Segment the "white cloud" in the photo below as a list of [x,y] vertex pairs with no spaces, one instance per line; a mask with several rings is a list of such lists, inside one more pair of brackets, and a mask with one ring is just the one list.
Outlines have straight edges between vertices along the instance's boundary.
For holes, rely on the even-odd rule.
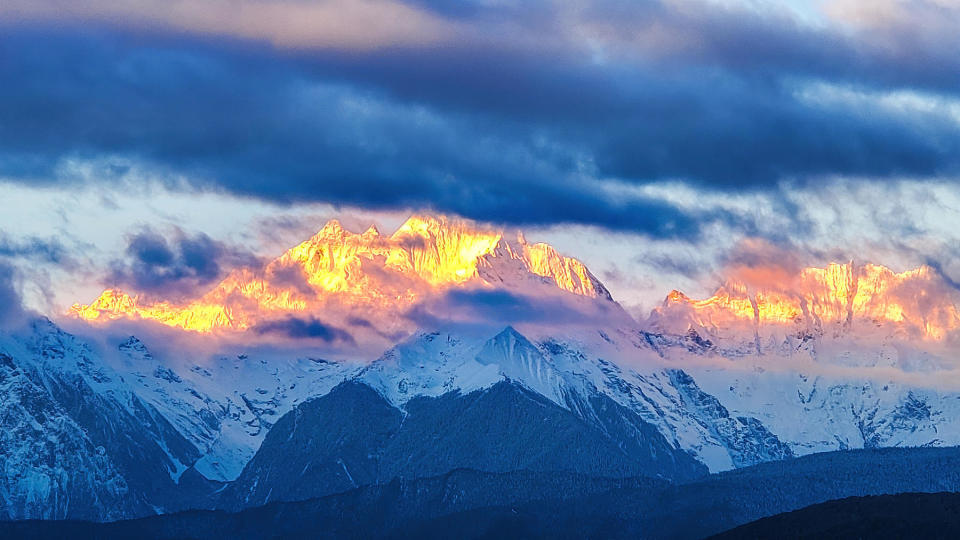
[[799,84],[794,93],[798,100],[814,106],[825,107],[842,107],[853,108],[867,114],[871,111],[909,116],[928,116],[932,119],[950,120],[960,126],[960,99],[951,96],[905,89],[891,90],[879,90],[851,85],[818,81]]

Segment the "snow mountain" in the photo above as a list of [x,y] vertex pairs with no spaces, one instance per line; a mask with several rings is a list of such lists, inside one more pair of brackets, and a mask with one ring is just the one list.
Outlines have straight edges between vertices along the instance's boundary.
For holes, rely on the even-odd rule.
[[190,474],[197,473],[205,479],[221,482],[234,480],[262,442],[268,431],[280,417],[300,402],[327,392],[357,368],[351,364],[334,362],[312,357],[271,359],[243,354],[201,359],[188,357],[170,360],[156,358],[138,338],[131,336],[117,347],[120,354],[112,356],[114,369],[123,374],[132,392],[162,413],[201,455],[189,464]]
[[[235,508],[330,494],[371,483],[444,474],[452,469],[563,471],[610,477],[647,476],[677,483],[706,474],[823,451],[896,446],[960,446],[960,393],[940,379],[951,370],[950,350],[958,319],[953,296],[932,268],[898,273],[875,265],[834,265],[775,280],[729,281],[711,299],[693,300],[675,291],[642,323],[631,319],[584,264],[549,247],[461,220],[415,215],[389,237],[374,228],[354,234],[335,222],[260,269],[238,269],[202,297],[178,303],[107,290],[95,303],[73,309],[87,338],[71,335],[46,319],[0,338],[0,386],[4,388],[1,497],[8,518],[118,519],[195,506]],[[163,338],[148,323],[139,337],[102,332],[113,321],[149,323],[223,346],[224,353],[150,346]],[[318,332],[275,334],[275,329],[300,321]]]
[[793,272],[778,268],[764,269],[751,268],[747,278],[731,278],[708,299],[695,300],[674,289],[645,322],[648,329],[678,336],[693,330],[703,338],[722,343],[752,342],[760,353],[790,337],[797,343],[815,337],[864,339],[873,340],[881,338],[909,341],[942,341],[960,326],[960,312],[957,308],[957,291],[937,271],[926,265],[899,273],[880,264],[833,263],[823,268],[812,267]]
[[[363,233],[347,232],[337,220],[330,220],[316,235],[260,268],[240,268],[199,298],[184,302],[154,301],[110,288],[89,305],[74,304],[71,312],[75,317],[95,323],[120,319],[147,320],[200,333],[270,329],[269,323],[295,313],[298,318],[315,313],[334,318],[336,312],[350,312],[353,319],[363,317],[364,327],[373,322],[381,332],[390,334],[411,329],[394,315],[450,289],[464,287],[520,291],[544,286],[587,297],[613,301],[608,291],[579,260],[560,255],[553,247],[542,243],[529,244],[520,233],[514,241],[503,232],[462,219],[414,215],[390,236],[383,236],[373,225]],[[350,327],[351,317],[341,317],[336,322]]]
[[23,334],[0,339],[4,391],[3,490],[4,509],[9,518],[113,519],[157,511],[174,505],[177,474],[198,457],[197,451],[159,411],[132,392],[120,375],[114,371],[84,343],[45,320],[36,320]]

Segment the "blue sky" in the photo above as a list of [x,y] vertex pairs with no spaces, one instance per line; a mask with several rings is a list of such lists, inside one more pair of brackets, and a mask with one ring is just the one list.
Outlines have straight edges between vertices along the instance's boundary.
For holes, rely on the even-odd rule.
[[[746,244],[791,253],[804,265],[857,258],[903,267],[930,261],[960,279],[960,263],[956,260],[960,159],[960,4],[954,0],[794,2],[752,1],[478,1],[453,4],[426,0],[253,0],[193,2],[7,1],[0,8],[0,190],[7,211],[0,215],[0,254],[32,305],[49,311],[88,297],[129,265],[130,244],[148,231],[179,247],[212,241],[223,258],[199,277],[290,246],[331,216],[392,227],[412,210],[433,210],[519,228],[585,260],[624,303],[646,309],[674,287],[707,293]],[[197,284],[196,271],[170,274],[171,291]]]

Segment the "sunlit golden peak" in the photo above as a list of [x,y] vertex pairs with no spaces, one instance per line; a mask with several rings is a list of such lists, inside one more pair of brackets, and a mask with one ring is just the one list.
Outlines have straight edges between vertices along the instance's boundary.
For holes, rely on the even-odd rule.
[[340,237],[347,233],[338,219],[330,219],[314,237]]
[[667,296],[664,302],[664,306],[671,303],[686,302],[691,301],[685,294],[675,289],[674,288]]
[[182,304],[142,302],[138,297],[109,289],[90,305],[74,305],[73,315],[88,320],[110,320],[125,317],[146,318],[193,330],[208,331],[220,328],[240,330],[256,325],[258,321],[293,313],[302,313],[320,309],[334,298],[340,306],[361,307],[367,311],[404,310],[432,293],[471,282],[477,285],[526,289],[535,284],[551,283],[562,290],[581,295],[610,299],[609,293],[580,261],[561,255],[551,246],[542,243],[530,244],[520,235],[516,244],[507,241],[501,231],[464,219],[444,216],[413,215],[389,237],[383,237],[374,225],[361,234],[345,230],[338,220],[331,220],[312,238],[290,249],[261,269],[237,269],[210,291],[193,301]]
[[810,267],[791,273],[779,267],[741,269],[709,298],[695,301],[674,290],[650,316],[653,322],[662,326],[672,326],[673,331],[684,331],[687,325],[718,329],[752,324],[758,332],[765,327],[789,326],[822,331],[827,327],[848,328],[855,324],[879,325],[892,324],[909,334],[936,340],[942,339],[960,326],[960,317],[954,301],[955,293],[931,267],[925,265],[900,273],[880,264],[830,263],[825,267]]
[[428,234],[439,230],[445,226],[447,221],[445,216],[416,215],[416,214],[409,217],[394,233],[394,237],[412,233],[421,234]]
[[457,234],[493,236],[500,237],[501,233],[492,229],[486,228],[472,221],[460,218],[453,218],[443,215],[415,214],[406,220],[395,232],[391,237],[396,238],[413,235],[430,238],[440,236],[448,236]]

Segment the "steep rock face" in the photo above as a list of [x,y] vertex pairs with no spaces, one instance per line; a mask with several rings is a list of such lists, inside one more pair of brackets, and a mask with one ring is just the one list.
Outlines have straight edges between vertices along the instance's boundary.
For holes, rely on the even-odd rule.
[[[24,428],[30,421],[11,413],[11,430],[27,440],[6,439],[10,454],[43,456],[44,463],[66,463],[87,475],[57,482],[49,498],[42,487],[6,498],[12,515],[31,515],[39,505],[61,513],[65,486],[86,486],[69,498],[84,503],[63,515],[105,519],[179,507],[170,499],[185,497],[173,480],[198,472],[200,460],[222,459],[214,448],[239,430],[252,441],[268,439],[235,485],[225,489],[224,504],[231,507],[338,492],[360,485],[472,467],[487,470],[561,470],[603,475],[641,474],[683,479],[702,472],[694,457],[714,471],[837,448],[958,444],[953,434],[960,433],[960,400],[956,395],[891,384],[881,385],[758,370],[678,369],[629,370],[572,341],[541,337],[536,343],[510,326],[489,339],[440,332],[424,333],[400,345],[357,374],[358,379],[329,394],[327,390],[352,372],[321,360],[305,360],[318,371],[284,371],[275,363],[248,358],[224,359],[206,367],[169,365],[155,358],[141,341],[129,338],[120,344],[123,368],[113,368],[71,336],[44,323],[5,349],[26,367],[18,372],[51,404],[46,419],[63,415],[61,438],[73,440],[72,428],[91,441],[68,446],[80,461],[61,453],[45,454],[31,447],[40,436]],[[688,355],[694,352],[663,337],[659,346],[666,355],[677,345]],[[19,476],[11,476],[7,486],[24,485]],[[220,368],[236,377],[218,380]],[[62,471],[40,468],[51,479]],[[269,366],[262,379],[256,366]],[[614,342],[612,330],[601,342]]]
[[642,421],[625,409],[603,398],[595,408],[602,417],[591,423],[520,385],[506,381],[466,394],[454,392],[435,397],[417,397],[407,402],[401,412],[365,384],[354,382],[343,383],[326,396],[303,405],[287,415],[275,427],[236,483],[225,490],[223,506],[233,508],[281,500],[291,500],[337,492],[359,485],[385,482],[397,477],[420,478],[462,468],[496,472],[521,470],[577,472],[597,476],[657,476],[675,479],[693,478],[707,471],[684,452],[672,448],[655,429],[645,427]]
[[710,298],[699,302],[674,291],[650,317],[645,335],[650,346],[667,361],[686,366],[684,370],[734,418],[747,417],[756,419],[795,455],[841,449],[892,446],[943,446],[960,443],[958,392],[941,384],[936,374],[954,369],[951,351],[957,323],[956,294],[933,269],[926,267],[899,273],[881,266],[847,264],[805,269],[794,275],[778,274],[775,281],[756,268],[750,277],[762,285],[731,281]]
[[[41,392],[64,417],[62,430],[81,430],[102,463],[79,441],[72,447],[106,487],[124,485],[137,510],[171,508],[180,479],[237,481],[223,493],[232,507],[338,491],[407,475],[439,474],[463,465],[490,470],[576,470],[593,474],[646,474],[682,478],[702,471],[694,458],[715,472],[835,448],[960,444],[960,408],[957,394],[848,378],[765,371],[764,364],[807,360],[851,367],[894,367],[916,373],[940,366],[940,358],[900,345],[905,342],[944,343],[958,324],[957,312],[937,273],[926,267],[900,274],[876,265],[831,265],[773,279],[731,280],[710,299],[696,301],[674,291],[643,328],[630,319],[546,322],[535,330],[521,322],[498,333],[467,328],[442,301],[435,317],[446,331],[412,329],[408,313],[458,292],[558,293],[566,302],[543,302],[555,312],[575,302],[620,308],[582,262],[559,254],[554,248],[460,220],[414,216],[389,237],[372,228],[358,235],[331,221],[318,234],[263,267],[237,270],[201,298],[181,303],[155,302],[108,290],[90,306],[76,306],[76,315],[93,320],[139,317],[194,331],[247,331],[257,341],[269,338],[262,325],[282,317],[307,318],[319,313],[348,320],[353,306],[384,317],[358,321],[391,345],[406,334],[411,336],[361,368],[312,357],[278,358],[243,353],[211,358],[157,358],[135,337],[120,343],[111,365],[58,330],[47,329],[20,343],[16,359],[29,358],[22,393]],[[11,429],[23,433],[30,420],[20,412]],[[501,320],[495,309],[482,324]],[[95,491],[89,497],[121,496]],[[534,301],[557,298],[531,294]],[[356,381],[329,392],[343,380]]]
[[154,512],[173,504],[176,499],[176,476],[199,454],[157,410],[128,390],[122,378],[84,344],[45,320],[37,320],[26,334],[2,337],[0,344],[4,360],[6,391],[4,405],[7,411],[4,456],[9,474],[4,496],[8,514],[15,517],[113,519]]
[[117,349],[121,356],[121,361],[115,367],[132,389],[140,397],[163,413],[165,418],[197,448],[207,447],[216,438],[222,426],[221,417],[225,411],[209,397],[202,393],[189,381],[184,379],[176,370],[155,358],[143,342],[134,336],[130,336],[118,345]]
[[126,481],[104,448],[93,443],[86,433],[35,379],[35,374],[17,363],[8,353],[0,352],[0,444],[0,516],[5,519],[116,519],[147,511],[147,507],[130,494]]
[[694,455],[714,472],[790,456],[781,441],[765,427],[756,414],[730,414],[716,398],[699,388],[691,376],[683,370],[656,366],[628,368],[607,360],[573,344],[552,339],[540,343],[539,347],[562,372],[575,374],[575,379],[579,379],[581,388],[592,388],[636,413],[647,422],[656,427],[671,444]]
[[3,412],[2,461],[6,472],[0,492],[3,499],[3,510],[9,518],[79,519],[108,520],[155,513],[165,508],[178,507],[175,478],[198,453],[154,408],[131,394],[120,376],[80,341],[45,320],[35,321],[27,333],[0,336],[0,356],[2,360]]
[[483,366],[496,366],[500,374],[508,380],[518,381],[537,393],[563,406],[571,391],[561,372],[524,336],[510,326],[485,343],[475,358]]
[[468,283],[520,289],[532,283],[549,284],[559,290],[589,297],[611,300],[610,294],[580,261],[561,255],[547,244],[530,244],[520,235],[516,241],[507,240],[502,231],[486,228],[465,220],[426,216],[413,216],[391,236],[383,236],[373,227],[360,234],[348,232],[337,221],[331,221],[312,238],[294,247],[262,268],[246,268],[235,271],[202,297],[180,304],[165,301],[153,302],[110,288],[91,304],[73,306],[72,314],[92,322],[126,317],[149,319],[168,325],[201,332],[223,329],[242,330],[255,327],[260,322],[280,317],[320,311],[331,301],[346,306],[379,309],[388,303],[394,312],[416,303],[433,293]]
[[46,321],[38,321],[34,326],[34,332],[24,343],[27,352],[32,355],[33,368],[37,378],[63,408],[85,431],[94,443],[103,447],[119,467],[132,491],[157,507],[163,507],[175,498],[175,477],[200,456],[198,450],[178,432],[163,415],[129,389],[122,378],[80,341]]
[[672,386],[678,390],[681,398],[682,406],[702,422],[711,433],[722,442],[729,452],[735,467],[742,467],[768,461],[784,459],[793,457],[793,453],[789,446],[782,442],[754,417],[734,416],[713,396],[701,390],[692,377],[680,369],[667,370]]
[[[602,284],[578,260],[560,255],[552,247],[463,220],[415,215],[390,236],[373,228],[354,234],[334,220],[312,237],[261,268],[237,270],[201,298],[182,304],[152,303],[109,290],[91,306],[77,306],[77,315],[98,320],[134,316],[197,331],[246,329],[259,338],[263,323],[284,315],[303,318],[317,313],[349,320],[354,305],[376,315],[357,324],[376,329],[377,353],[391,347],[359,376],[398,409],[414,399],[485,390],[506,379],[591,422],[598,418],[599,397],[605,397],[651,424],[673,447],[687,451],[716,471],[819,450],[904,444],[945,444],[956,439],[951,421],[954,394],[871,380],[813,374],[790,378],[762,372],[768,364],[807,363],[846,367],[896,368],[913,374],[952,366],[926,345],[947,343],[960,322],[953,293],[934,269],[926,267],[899,273],[879,265],[846,263],[794,271],[781,268],[755,268],[737,272],[710,299],[693,300],[675,290],[641,327],[625,318],[548,328],[538,335],[513,320],[530,338],[512,329],[491,339],[458,329],[457,309],[442,302],[420,330],[406,317],[427,298],[439,299],[458,291],[526,292],[539,287],[593,305],[616,305]],[[322,394],[353,373],[330,364],[272,363],[239,356],[176,366],[145,357],[133,343],[125,350],[136,368],[117,369],[134,377],[134,393],[161,413],[202,455],[190,469],[214,480],[235,479],[278,417],[308,399]],[[704,363],[714,361],[730,369],[704,369]],[[545,301],[552,311],[565,311]],[[438,325],[449,331],[431,332]]]
[[376,483],[381,477],[381,469],[387,457],[389,440],[401,427],[403,412],[393,407],[368,386],[353,382],[347,382],[339,385],[323,397],[304,403],[282,417],[237,480],[229,485],[223,496],[223,505],[229,508],[256,506],[278,500],[299,500],[321,495],[345,491],[358,486]]

